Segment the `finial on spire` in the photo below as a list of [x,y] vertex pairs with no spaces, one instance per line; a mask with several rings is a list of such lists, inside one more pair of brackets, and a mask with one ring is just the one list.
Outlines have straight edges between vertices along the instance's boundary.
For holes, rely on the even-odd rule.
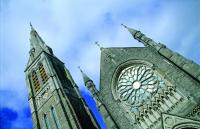
[[126,26],[127,25],[121,24],[122,26],[128,30],[135,39],[136,39],[135,35],[137,32],[141,32],[139,31],[134,29]]
[[30,23],[30,27],[32,27],[31,21]]
[[82,74],[83,72],[80,66],[78,66],[78,68],[81,72]]
[[100,49],[101,51],[103,48],[98,42],[97,40],[95,43]]
[[124,28],[128,28],[126,25],[122,24],[121,24]]
[[133,37],[133,38],[137,40],[143,44],[145,45],[143,46],[150,46],[156,49],[157,50],[158,50],[165,45],[162,44],[159,44],[154,41],[150,38],[146,37],[145,34],[141,33],[140,31],[126,26],[127,25],[121,24],[123,26],[130,32]]
[[35,30],[34,29],[31,22],[30,23],[31,30]]
[[80,67],[79,65],[78,68],[82,74],[83,80],[85,84],[85,86],[87,82],[92,80],[84,73]]

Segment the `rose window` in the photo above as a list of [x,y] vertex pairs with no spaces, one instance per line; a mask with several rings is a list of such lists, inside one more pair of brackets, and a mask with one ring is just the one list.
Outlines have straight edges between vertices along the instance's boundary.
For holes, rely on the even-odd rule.
[[162,85],[161,79],[160,78],[149,66],[143,65],[134,65],[136,66],[131,66],[123,70],[120,75],[117,84],[117,92],[119,93],[119,97],[122,101],[126,102],[126,104],[138,107],[139,106],[143,105],[144,101],[153,95],[157,90],[160,85]]

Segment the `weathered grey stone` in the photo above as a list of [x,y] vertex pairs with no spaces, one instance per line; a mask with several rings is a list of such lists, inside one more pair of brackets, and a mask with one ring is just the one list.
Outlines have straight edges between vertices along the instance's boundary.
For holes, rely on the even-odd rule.
[[200,82],[200,74],[197,78]]
[[[184,57],[174,52],[161,43],[157,43],[143,34],[139,31],[129,28],[125,26],[130,32],[134,38],[144,44],[147,47],[139,48],[101,48],[100,86],[99,92],[90,78],[86,74],[82,72],[85,84],[90,91],[97,104],[98,109],[102,115],[108,129],[147,129],[151,128],[156,129],[167,128],[165,129],[192,128],[199,128],[200,116],[199,118],[200,107],[199,103],[200,97],[200,66],[197,64],[188,60]],[[29,102],[31,106],[32,115],[35,129],[44,128],[44,114],[49,116],[52,115],[52,107],[54,107],[58,116],[59,116],[60,127],[64,129],[67,128],[88,128],[86,129],[100,128],[91,114],[86,105],[82,100],[79,91],[68,70],[66,70],[63,63],[53,55],[52,50],[48,47],[40,47],[44,49],[32,53],[26,70],[25,70],[27,78],[26,79],[29,90],[30,96]],[[48,76],[48,80],[43,84],[43,79],[40,74],[39,82],[41,83],[41,88],[36,92],[34,88],[33,80],[30,76],[33,70],[36,70],[39,75],[41,71],[37,69],[42,63]],[[43,45],[44,43],[34,29],[34,31],[30,34],[35,34],[38,39],[37,45]],[[49,125],[53,128],[57,128],[55,120],[49,117]],[[34,48],[35,37],[31,41]],[[190,122],[193,124],[185,124],[185,122]],[[81,119],[85,119],[84,123]]]
[[195,64],[197,63],[189,62],[191,63],[184,64],[182,68],[196,78],[200,73],[200,69],[199,65]]
[[[62,62],[57,58],[53,54],[52,49],[46,45],[33,27],[32,26],[31,35],[30,41],[31,45],[30,57],[25,71],[26,75],[26,80],[29,93],[28,97],[31,109],[32,114],[33,128],[36,129],[43,129],[47,128],[56,129],[99,129],[99,125],[96,121],[89,109],[88,109],[86,104],[82,99],[80,92],[69,72],[65,67],[63,62]],[[36,73],[33,76],[33,71]]]
[[172,58],[170,57],[174,54],[173,53],[170,49],[166,48],[161,48],[159,51],[161,54],[168,58]]
[[174,53],[170,59],[170,60],[180,67],[181,67],[186,63],[188,62],[186,59],[177,53]]
[[[132,34],[134,38],[142,43],[147,47],[143,48],[104,48],[101,52],[100,83],[100,94],[99,94],[102,98],[102,103],[104,103],[107,109],[110,113],[117,125],[121,129],[128,129],[133,128],[137,129],[142,128],[146,129],[149,128],[159,129],[165,127],[165,123],[162,123],[161,118],[162,113],[169,114],[173,114],[173,116],[180,116],[189,120],[186,116],[188,114],[196,107],[198,106],[200,98],[199,90],[200,82],[196,79],[199,74],[197,76],[198,71],[200,67],[191,63],[187,59],[165,47],[161,44],[156,44],[155,42],[145,39],[150,39],[137,30],[132,31],[129,27],[128,29]],[[135,73],[131,72],[128,68],[132,66],[138,67],[138,71],[134,71],[139,75],[139,67],[142,67],[142,65],[145,65],[152,69],[152,70],[160,80],[156,81],[162,86],[156,90],[149,98],[145,99],[143,105],[139,106],[138,108],[134,108],[136,105],[135,103],[129,104],[129,96],[133,96],[134,87],[134,83],[139,80],[134,80]],[[151,122],[145,114],[145,111],[153,116],[149,116],[156,119],[154,123]],[[137,90],[140,90],[141,85],[142,81],[137,83]],[[122,98],[124,93],[129,94],[128,98]],[[200,118],[193,117],[191,118],[197,121],[200,121]],[[124,87],[123,91],[120,95],[119,89]],[[119,81],[122,77],[127,80],[121,82]],[[122,83],[121,87],[116,87],[121,83]],[[175,126],[180,123],[174,122]],[[136,99],[142,96],[135,96]],[[148,87],[154,87],[153,84]],[[129,87],[129,89],[125,90],[126,87]],[[155,110],[151,111],[153,107]],[[131,110],[132,107],[134,110]],[[163,80],[163,84],[161,84]],[[133,90],[131,91],[131,87]]]

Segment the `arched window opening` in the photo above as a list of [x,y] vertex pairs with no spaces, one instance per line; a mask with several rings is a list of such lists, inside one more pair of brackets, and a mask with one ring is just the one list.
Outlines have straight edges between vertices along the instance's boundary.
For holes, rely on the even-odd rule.
[[40,64],[39,66],[39,70],[40,74],[43,84],[48,80],[48,77],[45,71],[43,64]]
[[44,114],[44,125],[46,129],[52,129],[50,127],[48,118],[46,114]]
[[51,107],[51,114],[53,118],[56,128],[57,129],[61,129],[58,117],[56,112],[54,108],[55,107]]
[[40,88],[40,85],[39,80],[37,76],[37,74],[34,70],[32,73],[32,79],[35,91],[37,92]]

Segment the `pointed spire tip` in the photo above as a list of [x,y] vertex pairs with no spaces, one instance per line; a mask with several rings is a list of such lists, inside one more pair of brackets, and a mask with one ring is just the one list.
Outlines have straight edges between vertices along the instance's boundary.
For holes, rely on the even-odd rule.
[[32,27],[32,23],[30,21],[30,27]]
[[97,42],[99,41],[95,41],[95,44],[99,47],[101,47],[99,43]]
[[32,23],[30,21],[30,26],[32,30],[33,28]]
[[126,25],[122,24],[121,24],[124,28],[128,28]]
[[95,43],[100,49],[101,50],[104,48],[100,45],[98,41],[95,41]]
[[91,80],[82,70],[79,65],[78,68],[81,72],[83,79],[83,80],[85,84],[85,86],[87,82]]
[[30,21],[29,25],[30,23],[31,31],[35,31],[35,30],[31,22]]
[[82,74],[83,72],[80,66],[78,66],[78,68],[81,72]]

